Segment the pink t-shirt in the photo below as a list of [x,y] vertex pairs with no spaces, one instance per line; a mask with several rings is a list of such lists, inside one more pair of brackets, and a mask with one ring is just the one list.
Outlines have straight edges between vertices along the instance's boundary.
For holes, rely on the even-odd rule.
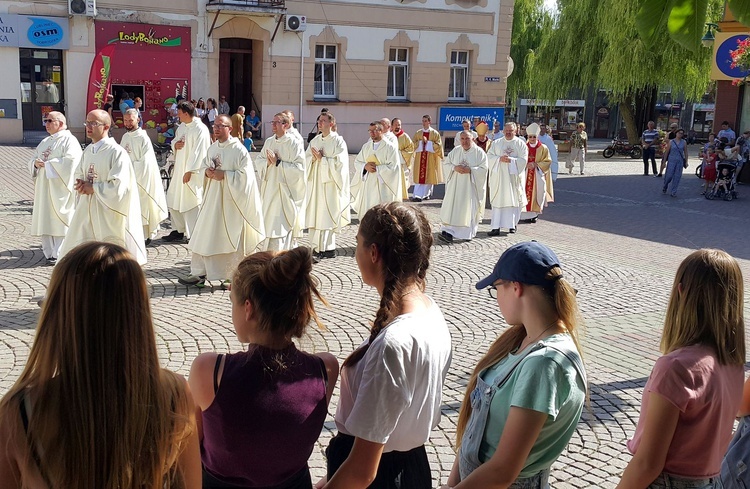
[[721,462],[732,436],[733,424],[741,402],[744,378],[743,367],[739,365],[720,365],[712,348],[704,345],[694,345],[681,348],[657,360],[643,392],[641,413],[633,439],[628,442],[627,447],[634,455],[638,449],[643,432],[644,419],[648,409],[650,393],[654,392],[664,397],[680,410],[679,419],[667,455],[663,471],[672,475],[690,478],[704,478],[716,476],[720,473]]

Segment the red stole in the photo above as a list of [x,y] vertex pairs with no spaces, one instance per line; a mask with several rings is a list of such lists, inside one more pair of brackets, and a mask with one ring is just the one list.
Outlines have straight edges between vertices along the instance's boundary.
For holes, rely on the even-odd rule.
[[[535,201],[534,189],[536,173],[535,169],[527,169],[525,190],[527,199],[526,211],[531,211],[533,202]],[[536,160],[536,153],[541,143],[537,142],[537,146],[533,147],[527,143],[528,151],[528,162],[532,162]]]
[[425,184],[426,182],[429,152],[426,149],[426,143],[424,143],[424,139],[426,136],[429,142],[430,131],[423,131],[423,137],[422,141],[423,145],[423,150],[420,155],[420,162],[418,179],[417,183],[421,184]]

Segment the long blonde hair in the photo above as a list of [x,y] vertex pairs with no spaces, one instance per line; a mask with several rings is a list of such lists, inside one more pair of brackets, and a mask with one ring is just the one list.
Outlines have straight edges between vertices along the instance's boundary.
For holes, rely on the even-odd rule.
[[7,423],[18,416],[19,404],[26,397],[32,406],[25,440],[18,441],[28,447],[28,454],[43,454],[25,461],[31,468],[35,463],[50,487],[70,488],[153,489],[184,487],[184,479],[177,467],[177,460],[194,428],[183,380],[159,366],[145,276],[139,265],[125,249],[117,245],[93,242],[79,246],[59,261],[53,272],[27,363],[19,378],[0,403],[0,422]]
[[700,344],[711,346],[715,350],[719,363],[725,365],[733,364],[745,365],[745,342],[743,306],[744,290],[742,273],[735,259],[724,251],[713,249],[701,249],[692,253],[682,261],[676,273],[667,309],[661,343],[661,351],[666,354],[685,346]]
[[[495,364],[520,346],[527,333],[524,325],[513,325],[496,339],[482,359],[478,363],[469,379],[459,414],[456,431],[456,449],[460,448],[462,438],[472,411],[470,397],[477,384],[477,378],[483,370]],[[578,333],[581,323],[581,318],[576,299],[576,291],[562,276],[562,270],[558,267],[554,267],[547,274],[545,278],[551,284],[547,287],[525,285],[525,287],[538,287],[547,292],[543,295],[552,303],[560,321],[572,339],[579,353],[583,358],[583,352],[580,346]]]

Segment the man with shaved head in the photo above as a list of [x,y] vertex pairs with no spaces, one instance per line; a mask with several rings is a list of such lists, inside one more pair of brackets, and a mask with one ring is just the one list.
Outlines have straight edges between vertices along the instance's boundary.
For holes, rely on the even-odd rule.
[[354,162],[356,171],[353,177],[357,184],[353,208],[361,218],[370,208],[378,204],[393,202],[402,202],[402,188],[400,156],[396,147],[383,139],[383,127],[379,120],[369,124],[370,139],[362,147]]
[[415,146],[410,136],[403,131],[402,126],[402,121],[398,118],[393,118],[392,123],[391,130],[397,141],[397,148],[401,157],[402,188],[402,196],[403,200],[408,200],[408,186],[406,176],[407,169],[410,168],[411,162],[414,152]]
[[111,120],[108,113],[102,110],[93,110],[87,114],[85,125],[86,135],[93,141],[85,150],[75,173],[75,182],[74,189],[78,195],[76,210],[60,252],[61,257],[78,245],[88,241],[103,241],[117,244],[124,247],[142,264],[146,264],[146,254],[137,184],[133,166],[127,152],[108,135],[111,124]]
[[34,183],[34,204],[32,214],[31,235],[42,237],[42,249],[48,265],[55,265],[59,251],[71,220],[74,208],[74,174],[81,157],[82,150],[79,142],[67,128],[65,116],[59,112],[50,112],[44,120],[46,130],[50,135],[37,146],[34,156],[30,162],[29,167]]

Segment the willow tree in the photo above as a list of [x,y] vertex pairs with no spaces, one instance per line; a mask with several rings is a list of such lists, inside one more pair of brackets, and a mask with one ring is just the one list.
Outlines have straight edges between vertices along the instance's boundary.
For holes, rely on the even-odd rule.
[[[672,39],[666,29],[654,32],[650,48],[638,34],[635,20],[642,2],[638,0],[558,0],[558,13],[554,27],[543,38],[540,46],[534,54],[530,75],[534,82],[534,91],[538,98],[551,99],[564,98],[571,89],[597,88],[607,90],[610,101],[617,104],[625,122],[628,138],[633,143],[637,142],[639,134],[633,107],[660,86],[670,86],[674,91],[683,93],[687,100],[699,100],[706,91],[709,83],[710,61],[710,49],[688,50]],[[723,0],[708,0],[708,19],[718,20],[724,4]]]
[[554,24],[554,19],[552,13],[544,8],[544,0],[515,0],[514,9],[510,55],[514,63],[514,71],[508,79],[506,94],[506,99],[509,105],[514,106],[519,96],[532,93],[534,89],[531,76],[534,53],[540,46],[545,35],[550,32]]

